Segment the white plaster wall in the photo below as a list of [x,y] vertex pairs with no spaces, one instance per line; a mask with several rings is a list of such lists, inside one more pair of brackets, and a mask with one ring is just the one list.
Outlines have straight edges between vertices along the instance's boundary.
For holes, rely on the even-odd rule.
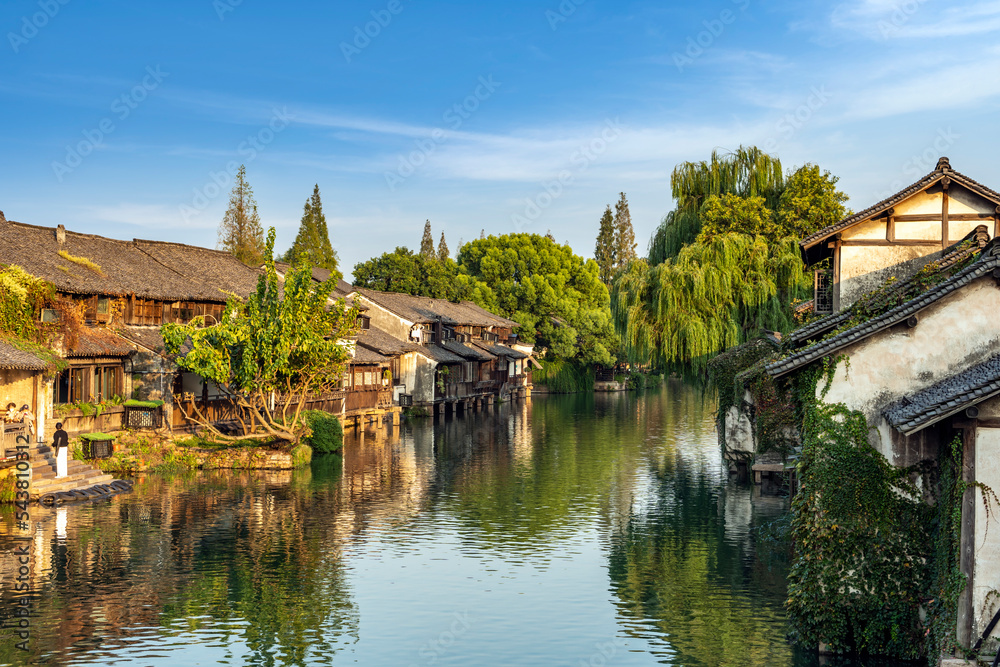
[[385,331],[395,338],[404,341],[409,341],[410,330],[414,323],[404,319],[372,301],[362,295],[358,294],[356,299],[370,309],[365,314],[369,317],[372,325]]
[[[896,221],[894,224],[894,237],[898,240],[923,240],[940,242],[942,237],[942,224],[939,218],[938,220],[911,221]],[[940,209],[935,215],[940,216]]]
[[870,220],[857,225],[848,229],[843,231],[842,238],[845,240],[885,240],[887,235],[886,223],[885,219],[879,219],[877,220]]
[[941,214],[942,208],[942,204],[943,194],[939,187],[937,192],[931,193],[925,191],[918,193],[895,205],[894,208],[895,215]]
[[[1000,507],[991,502],[989,514],[984,509],[983,490],[976,488],[975,542],[974,551],[975,555],[973,587],[973,629],[975,637],[979,637],[995,613],[1000,602],[997,598],[1000,593]],[[975,462],[976,480],[996,492],[1000,490],[1000,429],[979,427],[977,431]],[[1000,638],[1000,627],[993,631],[992,637]]]
[[895,245],[897,246],[845,246],[840,248],[839,309],[845,309],[854,303],[858,298],[882,285],[888,278],[893,276],[900,280],[909,278],[925,265],[933,255],[941,253],[941,247],[932,245],[922,246]]
[[984,401],[977,406],[979,409],[979,419],[993,419],[1000,418],[1000,395],[991,399]]
[[731,406],[726,413],[724,421],[724,434],[726,446],[730,450],[753,453],[754,449],[753,429],[748,416],[736,406]]
[[880,410],[889,403],[923,389],[941,380],[1000,353],[1000,292],[992,278],[982,278],[919,312],[919,324],[912,330],[902,323],[843,350],[850,360],[849,364],[839,363],[826,399],[828,403],[842,402],[850,408],[864,412],[872,425],[878,424]]

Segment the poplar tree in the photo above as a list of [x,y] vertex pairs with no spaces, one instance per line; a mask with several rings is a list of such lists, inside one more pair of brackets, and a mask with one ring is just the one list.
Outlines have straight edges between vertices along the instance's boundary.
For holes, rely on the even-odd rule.
[[338,274],[338,257],[330,242],[327,224],[322,209],[322,204],[318,184],[314,188],[312,196],[305,202],[303,214],[297,236],[290,249],[283,255],[282,260],[289,263],[296,263],[302,255],[307,255],[309,261],[312,266],[324,268]]
[[436,257],[431,229],[430,219],[426,220],[420,247],[420,254],[427,259],[432,259]]
[[595,246],[595,259],[598,265],[600,278],[604,284],[610,286],[616,264],[615,257],[615,219],[609,204],[601,218]]
[[636,242],[625,192],[620,192],[620,198],[615,207],[614,222],[614,260],[613,264],[616,271],[628,265],[628,263],[636,258]]
[[437,254],[437,258],[442,261],[448,258],[450,254],[449,249],[446,242],[444,232],[442,232],[438,246]]
[[252,189],[245,177],[245,166],[241,165],[232,190],[228,208],[220,224],[218,232],[218,247],[232,254],[243,263],[252,266],[259,266],[263,263],[265,246],[263,231]]

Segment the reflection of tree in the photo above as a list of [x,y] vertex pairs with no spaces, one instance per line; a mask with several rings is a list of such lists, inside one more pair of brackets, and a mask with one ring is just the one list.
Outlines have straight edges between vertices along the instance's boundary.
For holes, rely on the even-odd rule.
[[734,531],[740,534],[739,526],[726,530],[726,502],[749,502],[750,490],[731,488],[720,494],[718,480],[697,472],[682,460],[653,461],[651,499],[630,517],[624,529],[613,537],[609,559],[609,572],[623,622],[635,633],[650,636],[642,626],[654,626],[665,651],[679,656],[678,664],[768,665],[791,661],[791,650],[785,639],[784,600],[784,571],[771,571],[756,560],[755,549],[747,549],[741,542],[752,539],[754,526],[772,517],[755,516],[752,525],[744,527],[743,537],[734,539]]
[[[290,487],[291,474],[220,473],[173,479],[151,477],[138,484],[135,491],[105,504],[47,510],[36,506],[31,515],[39,529],[32,585],[41,594],[34,604],[32,655],[51,654],[96,657],[150,642],[184,642],[192,633],[207,634],[250,664],[302,664],[308,655],[329,654],[347,637],[358,635],[358,616],[345,581],[339,547],[345,537],[335,523],[322,518],[336,512],[336,493],[299,493]],[[0,643],[0,661],[24,662],[25,655],[14,648],[15,639],[5,634]],[[1,604],[5,613],[13,610],[10,579],[5,573]],[[56,530],[58,512],[73,513],[62,536]]]

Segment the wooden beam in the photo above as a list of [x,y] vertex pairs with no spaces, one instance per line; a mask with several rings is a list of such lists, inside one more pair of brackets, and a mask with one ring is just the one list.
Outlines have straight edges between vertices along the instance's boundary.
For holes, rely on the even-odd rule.
[[[942,220],[942,215],[935,213],[929,213],[927,214],[913,214],[893,216],[896,222],[937,222]],[[960,221],[967,221],[990,220],[997,214],[993,213],[970,213],[955,214],[953,213],[948,216],[949,220]]]
[[894,209],[890,209],[887,213],[886,232],[886,240],[891,243],[895,241],[895,213]]
[[962,436],[963,443],[962,480],[970,486],[964,492],[961,505],[960,570],[966,577],[966,585],[960,595],[957,610],[957,632],[959,643],[968,647],[972,642],[972,628],[974,617],[972,590],[974,585],[975,537],[976,487],[970,485],[976,480],[975,461],[976,426],[963,429]]
[[897,239],[891,242],[884,239],[859,239],[855,240],[846,240],[841,242],[842,246],[928,246],[939,247],[942,241],[929,239],[925,240],[917,239],[905,239],[901,240]]
[[942,248],[948,247],[949,243],[949,193],[950,179],[946,175],[941,181],[942,187],[942,200],[941,229],[942,233],[941,244]]

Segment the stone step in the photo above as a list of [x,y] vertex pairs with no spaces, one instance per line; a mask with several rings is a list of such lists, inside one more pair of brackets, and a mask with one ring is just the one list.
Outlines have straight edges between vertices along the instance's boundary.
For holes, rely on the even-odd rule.
[[87,471],[78,473],[61,478],[48,479],[40,482],[33,482],[31,486],[31,492],[33,495],[49,492],[54,488],[68,485],[74,488],[113,481],[114,477],[97,470],[92,469]]
[[[57,465],[55,461],[36,464],[32,466],[32,474],[34,478],[38,479],[55,476],[57,469]],[[92,469],[97,469],[96,467],[80,461],[67,461],[67,471],[70,472],[75,470]]]
[[115,480],[108,475],[101,478],[90,479],[82,482],[60,484],[47,487],[40,491],[32,490],[32,496],[37,498],[47,494],[54,493],[87,489],[99,484],[107,484]]

